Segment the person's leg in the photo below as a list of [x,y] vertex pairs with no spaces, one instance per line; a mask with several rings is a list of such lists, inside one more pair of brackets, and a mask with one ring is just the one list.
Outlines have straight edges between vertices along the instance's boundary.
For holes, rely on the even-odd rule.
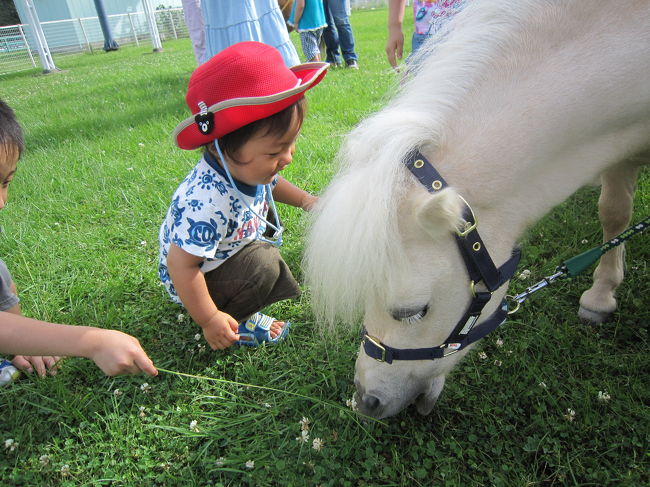
[[303,51],[307,62],[316,62],[320,61],[320,50],[319,46],[320,34],[321,30],[317,31],[309,31],[300,33],[300,38]]
[[205,37],[203,20],[200,3],[200,0],[182,0],[182,5],[185,19],[197,63],[200,64],[206,61],[205,56]]
[[328,0],[329,10],[331,14],[338,33],[340,48],[344,59],[349,66],[348,61],[357,61],[358,59],[354,49],[354,38],[346,9],[346,4],[345,0]]
[[216,269],[205,274],[206,283],[211,296],[218,308],[222,311],[227,313],[240,322],[246,319],[256,312],[275,302],[299,296],[300,288],[280,254],[278,249],[267,243],[256,241],[246,246]]
[[326,47],[326,62],[327,62],[335,66],[341,66],[341,60],[339,52],[339,39],[338,34],[333,17],[329,9],[329,0],[325,0],[323,1],[327,25],[323,33],[323,37]]

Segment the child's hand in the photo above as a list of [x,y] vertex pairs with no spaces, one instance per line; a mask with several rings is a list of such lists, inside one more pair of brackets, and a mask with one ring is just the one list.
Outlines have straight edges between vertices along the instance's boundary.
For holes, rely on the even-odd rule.
[[153,377],[159,373],[137,339],[127,334],[115,330],[99,329],[93,330],[91,339],[94,344],[88,357],[93,360],[100,369],[106,374],[110,376],[125,374],[133,374],[144,372]]
[[15,367],[27,373],[31,373],[35,370],[39,377],[44,377],[48,373],[51,375],[56,375],[58,368],[57,363],[60,359],[60,357],[54,356],[32,356],[18,355],[13,358],[12,362]]
[[306,211],[311,211],[316,203],[318,202],[319,198],[315,196],[308,193],[302,198],[301,204],[301,208]]
[[202,326],[204,337],[213,350],[229,348],[240,338],[237,332],[239,324],[233,317],[226,313],[218,311],[208,322],[205,326]]

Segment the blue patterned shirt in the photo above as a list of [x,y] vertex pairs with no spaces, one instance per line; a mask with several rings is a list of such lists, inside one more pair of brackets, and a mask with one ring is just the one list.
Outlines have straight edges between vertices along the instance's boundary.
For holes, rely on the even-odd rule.
[[243,198],[256,213],[265,218],[269,209],[267,192],[277,184],[277,177],[270,186],[261,185],[251,186],[234,180],[239,193],[232,187],[223,169],[216,161],[213,156],[206,151],[200,161],[183,181],[173,195],[171,205],[160,228],[159,237],[160,252],[159,257],[159,276],[174,302],[181,303],[169,276],[167,265],[167,256],[172,242],[186,252],[204,259],[199,268],[204,273],[213,270],[265,231],[266,224],[251,212],[241,198]]

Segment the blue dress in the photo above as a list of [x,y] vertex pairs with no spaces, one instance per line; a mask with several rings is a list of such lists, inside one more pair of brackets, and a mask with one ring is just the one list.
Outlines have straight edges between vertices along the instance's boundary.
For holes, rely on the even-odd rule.
[[281,54],[285,63],[289,68],[300,63],[297,52],[289,37],[285,22],[276,0],[203,0],[201,4],[205,27],[206,49],[204,62],[225,48],[242,41],[258,41],[275,47]]

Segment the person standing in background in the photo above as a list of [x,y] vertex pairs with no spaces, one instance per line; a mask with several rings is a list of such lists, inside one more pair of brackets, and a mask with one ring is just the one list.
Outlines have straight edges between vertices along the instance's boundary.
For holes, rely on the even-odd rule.
[[205,36],[206,48],[203,63],[229,46],[244,41],[258,41],[276,48],[280,53],[287,67],[295,66],[300,62],[297,52],[289,36],[282,13],[276,0],[204,0],[201,4],[205,29]]
[[[426,40],[430,38],[452,19],[464,7],[468,0],[413,0],[414,31],[412,37],[412,47],[411,54],[416,52]],[[406,0],[389,0],[388,27],[388,37],[386,47],[386,52],[389,63],[393,68],[397,68],[397,60],[402,59],[403,53],[404,36],[402,27]]]
[[323,0],[327,24],[323,36],[326,46],[326,61],[335,67],[341,67],[341,54],[347,68],[358,69],[358,58],[355,52],[355,45],[354,38],[348,15],[348,8],[346,0]]
[[205,36],[203,19],[201,9],[201,0],[182,0],[182,4],[185,22],[188,28],[188,32],[192,45],[197,63],[201,64],[205,56]]
[[307,62],[320,62],[320,43],[323,31],[327,24],[324,11],[323,0],[295,0],[288,22],[289,25],[294,27],[299,34],[304,55]]

